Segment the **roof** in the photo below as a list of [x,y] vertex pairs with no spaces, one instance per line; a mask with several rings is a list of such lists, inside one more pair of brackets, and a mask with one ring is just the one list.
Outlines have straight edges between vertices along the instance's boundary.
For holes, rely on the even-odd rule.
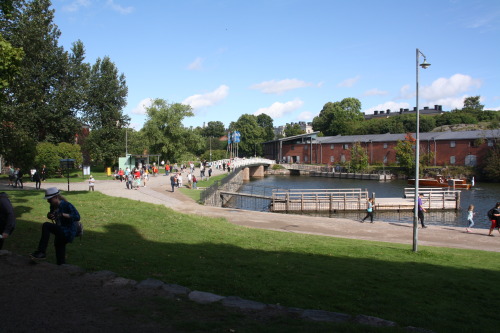
[[[494,129],[492,130],[459,131],[453,132],[449,131],[445,132],[432,132],[420,133],[419,141],[436,140],[434,141],[465,140],[500,138],[500,129]],[[321,137],[316,138],[316,143],[327,144],[358,142],[392,142],[405,140],[406,133],[394,134],[388,133],[386,134],[377,134],[359,135],[343,136],[339,135],[335,136]],[[411,134],[415,137],[415,133]]]

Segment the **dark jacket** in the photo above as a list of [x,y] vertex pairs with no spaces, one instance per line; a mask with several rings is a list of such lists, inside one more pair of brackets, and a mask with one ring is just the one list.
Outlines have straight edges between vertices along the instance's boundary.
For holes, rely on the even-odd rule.
[[16,224],[16,220],[14,210],[12,205],[9,199],[7,194],[1,191],[0,196],[0,233],[4,233],[11,234],[15,228]]
[[[58,207],[51,205],[50,211],[47,215],[49,218],[55,220],[56,224],[60,226],[64,233],[68,242],[72,242],[77,232],[77,224],[76,222],[80,221],[80,217],[79,213],[73,205],[65,200],[61,200]],[[71,215],[67,218],[62,216],[63,213]]]

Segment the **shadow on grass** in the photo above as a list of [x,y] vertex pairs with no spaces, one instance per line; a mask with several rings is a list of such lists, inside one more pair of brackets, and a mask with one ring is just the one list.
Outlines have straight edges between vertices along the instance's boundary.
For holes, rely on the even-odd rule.
[[[367,246],[358,241],[347,242],[334,238],[327,238],[331,245],[331,253],[314,254],[301,247],[295,248],[293,242],[319,239],[314,236],[288,235],[291,243],[279,243],[282,233],[267,231],[254,231],[257,238],[248,237],[244,228],[236,229],[231,236],[231,244],[222,237],[205,236],[206,238],[183,240],[176,223],[165,223],[159,230],[170,235],[167,242],[161,235],[145,235],[143,219],[125,223],[105,223],[104,211],[99,211],[92,217],[103,215],[101,220],[83,220],[88,227],[82,240],[78,239],[68,246],[68,262],[92,271],[105,269],[113,271],[124,277],[140,280],[150,277],[185,286],[191,289],[215,293],[226,296],[233,295],[266,303],[288,306],[376,316],[405,325],[423,327],[441,332],[472,331],[479,327],[482,332],[497,332],[498,319],[495,311],[488,310],[500,308],[500,294],[496,285],[500,278],[500,270],[490,269],[456,268],[461,266],[445,261],[460,258],[424,249],[415,255],[403,246],[387,244]],[[6,249],[19,253],[29,253],[37,246],[42,218],[34,222],[30,218],[34,211],[45,212],[48,207],[43,199],[32,208],[16,204],[16,211],[19,215],[17,231],[6,244]],[[87,192],[79,192],[81,204],[86,200],[98,210],[102,209],[94,198],[100,198]],[[132,213],[135,202],[123,199],[123,216]],[[23,203],[32,195],[41,194],[25,192],[17,198],[15,204]],[[378,251],[385,257],[389,254],[393,260],[377,260]],[[49,248],[49,261],[55,262],[53,248]],[[492,260],[498,260],[500,255],[491,252]],[[191,233],[203,232],[194,225]],[[441,264],[429,264],[437,259]]]

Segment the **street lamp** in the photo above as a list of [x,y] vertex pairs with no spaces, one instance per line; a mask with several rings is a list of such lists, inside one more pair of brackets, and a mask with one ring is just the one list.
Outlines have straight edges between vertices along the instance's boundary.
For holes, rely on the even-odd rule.
[[[426,62],[426,57],[417,47],[416,52],[416,121],[415,162],[415,188],[414,207],[413,230],[413,252],[418,252],[418,206],[419,184],[419,161],[420,157],[419,140],[419,66],[425,69],[431,65]],[[420,57],[421,55],[424,60],[422,64],[419,63]]]

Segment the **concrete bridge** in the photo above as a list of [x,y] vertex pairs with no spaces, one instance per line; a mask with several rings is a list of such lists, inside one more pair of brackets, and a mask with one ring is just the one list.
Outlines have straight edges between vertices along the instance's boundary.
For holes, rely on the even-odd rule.
[[236,169],[237,168],[241,168],[242,176],[242,181],[248,181],[252,178],[260,178],[264,177],[266,168],[276,163],[274,162],[276,161],[262,158],[250,158],[248,159],[240,159],[234,160],[232,164],[232,168]]

